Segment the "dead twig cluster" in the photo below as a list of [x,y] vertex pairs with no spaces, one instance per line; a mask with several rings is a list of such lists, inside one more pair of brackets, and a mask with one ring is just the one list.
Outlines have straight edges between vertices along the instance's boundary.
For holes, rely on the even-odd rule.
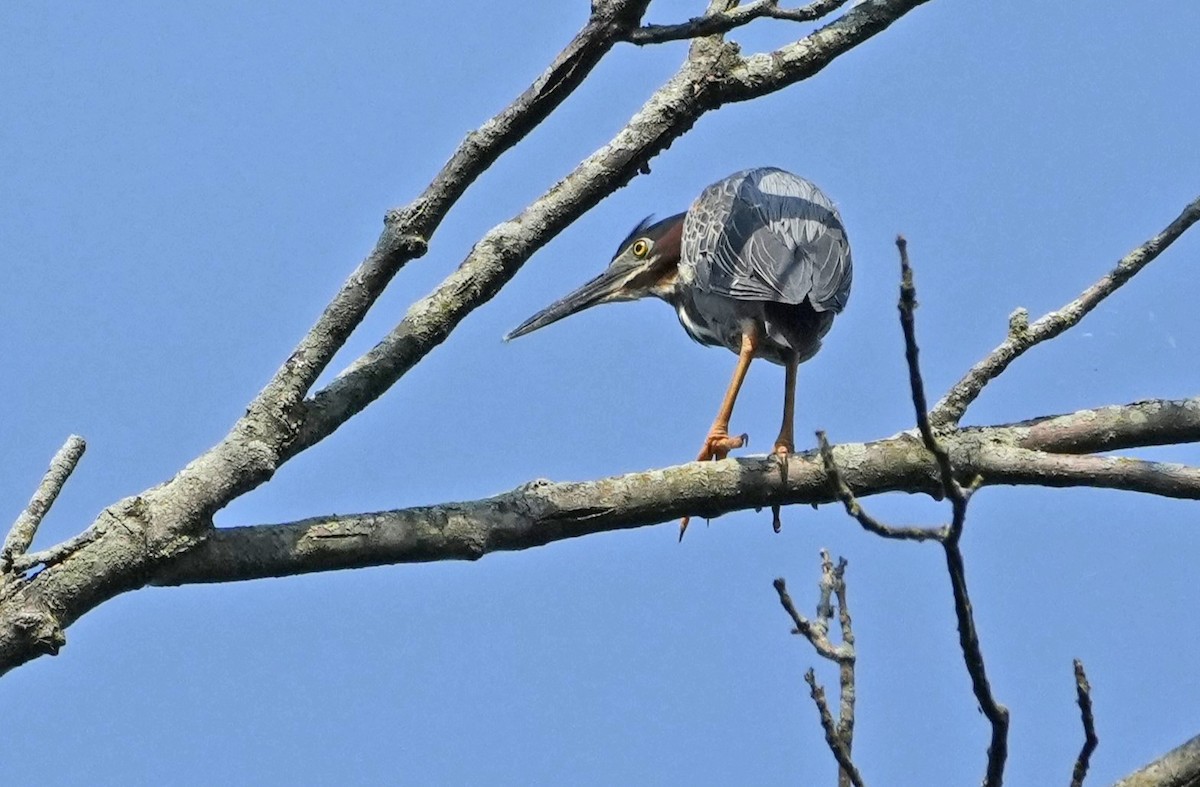
[[[813,668],[806,671],[805,679],[810,688],[810,695],[816,705],[826,740],[839,766],[839,786],[863,787],[863,778],[851,759],[856,695],[855,676],[855,641],[847,599],[845,576],[847,561],[841,557],[835,565],[827,550],[821,550],[821,577],[815,617],[810,620],[798,611],[787,590],[785,580],[780,577],[773,582],[780,602],[794,624],[792,633],[804,637],[821,657],[835,663],[839,670],[839,702],[838,715],[835,719],[829,706],[824,688],[817,682]],[[836,645],[829,637],[830,624],[835,616],[835,603],[840,639]]]

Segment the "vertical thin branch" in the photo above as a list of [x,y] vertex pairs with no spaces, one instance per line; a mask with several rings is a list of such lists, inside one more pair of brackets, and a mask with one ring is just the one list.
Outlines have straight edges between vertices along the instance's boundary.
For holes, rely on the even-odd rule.
[[805,674],[805,680],[810,688],[810,695],[816,705],[827,743],[839,765],[839,785],[845,780],[855,787],[863,787],[864,783],[861,775],[852,761],[848,746],[839,736],[827,702],[824,690],[816,681],[814,671],[811,667]]
[[[810,621],[799,612],[787,591],[784,579],[775,579],[774,585],[782,605],[795,624],[792,634],[804,636],[820,656],[837,664],[839,668],[839,719],[835,721],[829,708],[824,689],[816,681],[813,669],[809,669],[804,678],[810,687],[810,694],[817,707],[827,742],[839,766],[838,787],[861,787],[863,780],[851,758],[854,723],[856,654],[854,648],[855,641],[848,608],[845,580],[846,560],[841,558],[834,564],[827,549],[820,552],[822,569],[815,620]],[[841,643],[835,646],[828,637],[829,623],[834,616],[833,602],[836,598]]]
[[0,557],[4,570],[11,568],[14,557],[25,553],[31,545],[42,520],[51,507],[80,460],[86,448],[84,438],[72,434],[54,456],[47,471],[28,504],[15,521],[5,539]]
[[[838,736],[844,743],[848,753],[852,753],[852,746],[855,718],[856,687],[855,682],[855,657],[839,662],[840,703],[838,727]],[[834,586],[838,609],[839,626],[843,645],[851,654],[855,654],[855,637],[853,632],[851,618],[847,603],[847,593],[844,577],[847,562],[844,558],[840,558],[833,572],[835,582]]]
[[899,305],[900,319],[904,335],[912,398],[919,430],[926,447],[935,457],[941,476],[943,491],[952,503],[953,517],[945,536],[939,540],[943,547],[953,592],[961,648],[977,701],[992,728],[984,787],[1001,787],[1007,757],[1008,709],[995,700],[988,678],[968,591],[963,554],[960,547],[968,503],[972,494],[983,480],[977,477],[966,489],[955,479],[948,451],[936,438],[930,425],[919,362],[919,350],[915,335],[916,290],[905,239],[899,235],[896,240],[901,262],[901,281]]
[[1082,723],[1085,735],[1085,741],[1079,753],[1074,766],[1071,783],[1071,787],[1082,787],[1090,765],[1090,758],[1100,742],[1095,731],[1093,711],[1091,697],[1091,688],[1082,663],[1079,659],[1075,659],[1073,663],[1077,694],[1077,700],[1080,710]]

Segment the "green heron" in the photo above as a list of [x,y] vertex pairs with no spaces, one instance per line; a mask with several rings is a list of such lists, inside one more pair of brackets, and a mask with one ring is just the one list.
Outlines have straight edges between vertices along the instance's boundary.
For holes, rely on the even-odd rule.
[[[835,317],[845,306],[852,285],[852,261],[846,233],[834,203],[811,182],[777,168],[758,168],[737,172],[705,188],[687,211],[653,223],[647,217],[622,241],[607,270],[588,283],[528,319],[504,338],[513,339],[597,304],[654,296],[672,304],[685,331],[700,344],[726,347],[738,355],[733,378],[696,460],[720,460],[747,443],[747,435],[729,436],[728,428],[735,402],[752,359],[760,357],[785,367],[783,420],[773,451],[786,468],[787,455],[794,451],[793,425],[797,366],[816,354]],[[687,526],[687,517],[681,523],[680,538]]]

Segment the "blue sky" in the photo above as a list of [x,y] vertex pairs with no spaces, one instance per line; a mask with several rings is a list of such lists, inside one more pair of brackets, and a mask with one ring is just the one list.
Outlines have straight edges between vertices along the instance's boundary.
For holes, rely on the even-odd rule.
[[[831,507],[786,509],[780,536],[764,512],[725,516],[675,544],[675,523],[458,564],[395,567],[223,586],[141,590],[104,605],[68,630],[69,647],[3,678],[7,747],[35,757],[42,783],[210,784],[215,783],[829,783],[834,770],[801,677],[816,658],[789,630],[769,583],[784,575],[799,603],[812,607],[819,547],[846,557],[860,655],[857,759],[869,781],[892,785],[969,784],[981,777],[987,736],[957,650],[949,587],[936,547],[879,542]],[[217,518],[225,526],[483,497],[535,478],[586,479],[678,463],[695,456],[732,369],[733,355],[692,344],[663,304],[648,302],[599,308],[507,345],[499,337],[531,313],[599,271],[629,227],[646,214],[682,211],[705,184],[746,166],[777,165],[812,178],[840,204],[856,255],[855,291],[820,355],[801,369],[796,434],[803,447],[821,427],[837,442],[885,437],[912,425],[895,304],[895,233],[908,235],[920,293],[918,324],[928,389],[936,396],[1000,339],[1015,306],[1037,315],[1070,299],[1196,197],[1200,5],[1183,0],[1137,5],[934,0],[807,83],[706,117],[641,176],[548,244],[507,288],[373,407]],[[0,120],[0,290],[7,415],[0,424],[0,502],[14,518],[67,433],[84,434],[90,449],[39,536],[40,547],[79,532],[105,504],[163,480],[222,435],[376,239],[384,211],[415,196],[465,134],[522,91],[584,20],[587,3],[338,4],[62,5],[10,2],[0,12],[0,87],[7,107]],[[1082,657],[1093,682],[1101,743],[1092,777],[1103,784],[1200,731],[1195,505],[1111,492],[990,488],[975,498],[965,540],[969,579],[996,695],[1012,709],[1010,784],[1066,782],[1081,739],[1070,662]],[[1022,359],[971,408],[970,423],[991,423],[1145,398],[1196,395],[1196,235],[1182,240],[1076,330]],[[483,231],[512,215],[610,137],[681,61],[685,46],[619,47],[557,114],[482,178],[441,227],[427,256],[403,271],[339,360],[365,350],[458,263]],[[764,450],[778,428],[782,370],[756,363],[731,424]],[[940,521],[946,509],[925,499],[889,495],[870,507],[889,520]],[[806,28],[763,21],[734,35],[747,52],[781,44]],[[648,19],[669,22],[698,13],[701,3],[654,2]],[[1200,463],[1192,447],[1141,451],[1138,455]]]

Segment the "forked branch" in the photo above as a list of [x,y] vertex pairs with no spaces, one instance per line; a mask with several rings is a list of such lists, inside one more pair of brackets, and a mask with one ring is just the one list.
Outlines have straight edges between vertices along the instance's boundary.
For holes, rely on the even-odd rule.
[[[837,664],[839,669],[839,717],[835,720],[828,703],[824,689],[817,681],[812,667],[806,671],[805,679],[810,689],[810,695],[816,706],[827,743],[839,766],[839,784],[845,787],[862,787],[863,780],[851,757],[853,738],[856,695],[855,666],[856,662],[855,641],[847,599],[845,579],[846,560],[841,557],[835,566],[827,550],[821,550],[821,578],[815,618],[810,620],[799,612],[787,591],[785,582],[781,577],[773,582],[781,604],[795,625],[792,633],[806,638],[820,656]],[[835,617],[834,602],[840,631],[840,644],[833,644],[828,635],[830,622]]]
[[6,571],[11,568],[14,558],[24,554],[29,548],[44,517],[52,506],[86,450],[86,444],[83,438],[72,434],[52,459],[48,469],[28,504],[15,521],[5,539],[0,557],[0,563]]

